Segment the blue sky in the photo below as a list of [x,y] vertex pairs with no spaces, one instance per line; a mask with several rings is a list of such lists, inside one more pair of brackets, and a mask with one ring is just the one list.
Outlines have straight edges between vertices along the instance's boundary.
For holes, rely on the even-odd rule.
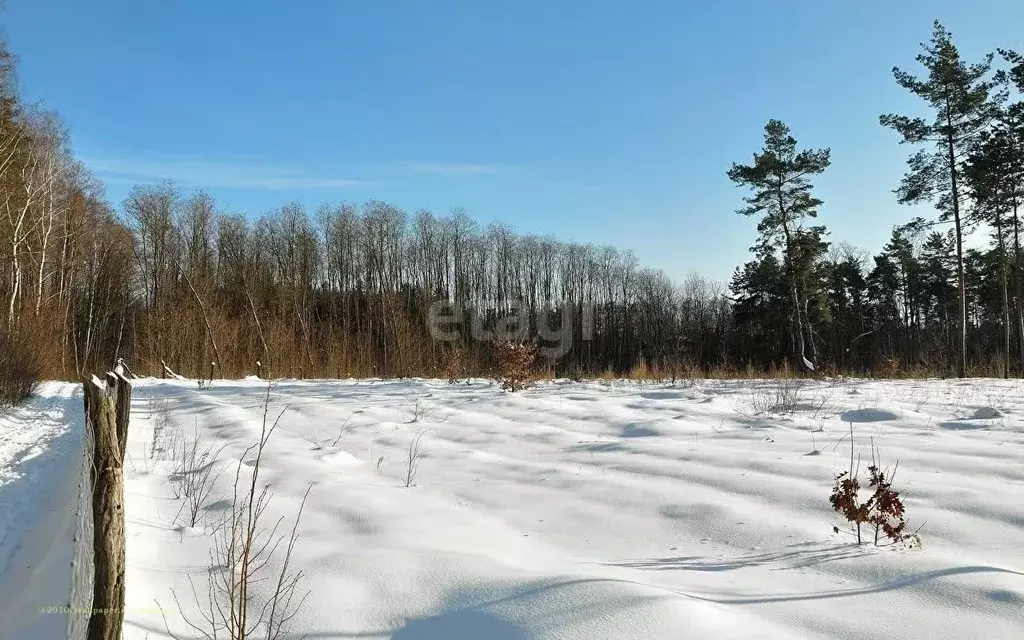
[[896,204],[890,190],[898,183],[908,151],[876,119],[884,111],[916,112],[921,105],[894,85],[891,66],[909,67],[936,17],[947,24],[966,58],[975,59],[998,46],[1024,48],[1024,3],[1019,0],[861,0],[853,3],[810,0],[683,2],[404,0],[268,1],[9,0],[0,20],[12,49],[21,57],[20,76],[26,96],[59,111],[71,127],[76,152],[106,184],[109,199],[118,206],[131,184],[171,178],[186,188],[205,187],[225,209],[256,215],[296,199],[313,211],[320,202],[387,200],[411,211],[424,207],[441,214],[458,205],[482,222],[501,220],[523,231],[633,249],[643,263],[681,277],[692,270],[723,281],[747,258],[756,222],[735,214],[743,194],[725,178],[731,162],[749,160],[768,118],[786,120],[803,147],[832,147],[833,166],[816,184],[825,203],[820,216],[833,238],[875,250],[887,239],[891,227],[915,213]]

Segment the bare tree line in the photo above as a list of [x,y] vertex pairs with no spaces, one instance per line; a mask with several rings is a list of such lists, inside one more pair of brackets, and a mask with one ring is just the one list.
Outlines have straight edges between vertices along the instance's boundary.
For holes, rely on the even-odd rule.
[[[469,371],[489,366],[490,345],[473,343],[469,329],[472,323],[492,324],[513,307],[524,307],[530,317],[558,313],[565,307],[595,309],[596,332],[585,332],[582,326],[563,328],[580,337],[561,366],[590,370],[628,371],[641,358],[655,360],[684,355],[704,364],[724,361],[723,341],[730,315],[720,287],[695,276],[678,286],[661,272],[640,268],[632,253],[516,233],[503,224],[480,227],[462,210],[441,217],[422,210],[411,215],[383,201],[320,207],[311,217],[299,203],[288,204],[257,219],[218,212],[211,197],[201,192],[185,197],[171,184],[135,187],[122,206],[131,237],[137,277],[127,308],[133,358],[151,369],[164,359],[177,371],[202,375],[211,361],[228,377],[254,371],[256,360],[275,375],[438,375],[444,356],[454,348],[470,351]],[[453,344],[433,339],[426,324],[428,307],[440,299],[469,310],[462,339]]]
[[108,359],[124,336],[124,315],[119,308],[131,286],[132,268],[127,234],[103,199],[101,186],[71,154],[67,129],[56,114],[38,106],[23,104],[18,93],[15,58],[0,42],[0,242],[4,276],[0,289],[4,305],[4,327],[13,344],[32,343],[37,358],[46,361],[39,366],[50,375],[84,370],[89,362]]

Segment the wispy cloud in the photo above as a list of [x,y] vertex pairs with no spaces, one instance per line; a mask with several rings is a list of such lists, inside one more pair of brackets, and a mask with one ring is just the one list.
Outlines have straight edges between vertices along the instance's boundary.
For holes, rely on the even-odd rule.
[[314,175],[290,167],[272,166],[249,160],[215,160],[187,158],[141,159],[91,157],[83,159],[84,164],[106,181],[116,183],[167,180],[189,186],[276,190],[303,189],[343,189],[369,185],[373,182],[346,178]]
[[432,162],[413,162],[408,165],[411,170],[417,173],[421,173],[456,177],[460,176],[491,175],[501,173],[509,168],[502,165],[492,164],[458,163]]
[[[140,154],[136,158],[128,155],[83,157],[83,163],[108,184],[129,184],[167,180],[189,187],[230,188],[262,190],[344,189],[381,184],[378,181],[317,174],[293,167],[268,164],[254,158],[224,158],[164,157]],[[455,178],[507,174],[516,169],[508,165],[480,163],[427,162],[417,161],[365,166],[364,170],[390,175],[391,180],[402,179],[394,172]]]

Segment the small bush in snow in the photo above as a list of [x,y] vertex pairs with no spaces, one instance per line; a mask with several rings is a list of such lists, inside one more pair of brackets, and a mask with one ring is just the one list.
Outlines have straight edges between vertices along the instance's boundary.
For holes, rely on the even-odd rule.
[[168,398],[150,397],[149,402],[149,408],[152,430],[152,435],[148,459],[154,460],[159,459],[167,459],[175,454],[176,439],[175,426],[171,416],[171,410],[174,402]]
[[[422,430],[417,432],[410,442],[407,460],[407,468],[405,480],[405,487],[408,488],[414,486],[420,463],[426,454],[426,450],[422,444],[422,438],[426,432]],[[378,461],[378,469],[383,458]]]
[[536,357],[536,345],[532,343],[523,344],[506,341],[496,342],[494,349],[495,357],[498,373],[497,379],[502,388],[512,392],[524,389],[529,385],[531,368]]
[[[874,542],[877,547],[882,533],[893,542],[901,542],[908,538],[904,533],[906,526],[904,515],[905,509],[898,492],[892,489],[892,481],[895,475],[895,470],[890,474],[880,466],[872,448],[872,464],[868,467],[869,475],[869,486],[873,493],[862,503],[859,497],[861,487],[853,456],[853,433],[851,424],[851,468],[838,474],[829,500],[834,510],[843,515],[847,521],[853,524],[857,537],[858,544],[862,544],[862,525],[867,524],[874,527]],[[833,528],[838,532],[838,527]]]
[[184,524],[194,528],[198,522],[203,508],[209,500],[218,474],[215,470],[217,466],[220,450],[216,450],[211,446],[204,446],[196,428],[192,437],[181,438],[176,457],[175,467],[170,477],[173,491],[177,497],[183,497],[184,501],[176,518],[183,516]]
[[415,423],[423,421],[437,421],[444,422],[446,418],[439,404],[429,399],[427,395],[414,394],[407,397],[407,410],[409,417],[408,423]]
[[751,393],[750,400],[750,405],[755,414],[778,414],[791,413],[797,409],[800,403],[803,382],[795,379],[780,379],[765,385],[756,387]]

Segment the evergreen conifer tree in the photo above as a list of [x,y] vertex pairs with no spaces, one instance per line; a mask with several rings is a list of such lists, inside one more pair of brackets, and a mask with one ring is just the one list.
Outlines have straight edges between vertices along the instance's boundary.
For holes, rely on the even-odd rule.
[[926,78],[920,79],[895,66],[893,72],[897,84],[925,100],[935,113],[931,123],[922,118],[892,114],[880,115],[880,124],[898,131],[902,143],[926,146],[908,159],[908,170],[896,192],[900,203],[911,204],[934,200],[944,219],[953,219],[956,244],[958,286],[960,291],[958,375],[966,377],[967,335],[966,287],[964,269],[963,246],[965,190],[963,184],[964,163],[994,115],[993,91],[997,85],[988,77],[993,55],[988,55],[980,64],[968,64],[962,60],[949,32],[936,20],[931,41],[922,45],[922,51],[915,59],[927,70]]
[[[814,352],[812,333],[804,310],[809,294],[801,285],[815,261],[807,258],[809,237],[818,245],[824,228],[803,229],[802,222],[807,218],[815,218],[822,201],[813,195],[809,176],[823,173],[830,163],[830,149],[797,151],[797,142],[783,122],[772,119],[765,125],[763,150],[755,154],[751,165],[734,164],[728,173],[730,180],[753,191],[753,195],[743,198],[747,206],[736,212],[745,215],[760,215],[758,249],[765,251],[780,247],[783,252],[783,264],[789,296],[792,331],[792,359],[797,370],[814,370]],[[819,256],[823,249],[819,248],[814,253]]]

